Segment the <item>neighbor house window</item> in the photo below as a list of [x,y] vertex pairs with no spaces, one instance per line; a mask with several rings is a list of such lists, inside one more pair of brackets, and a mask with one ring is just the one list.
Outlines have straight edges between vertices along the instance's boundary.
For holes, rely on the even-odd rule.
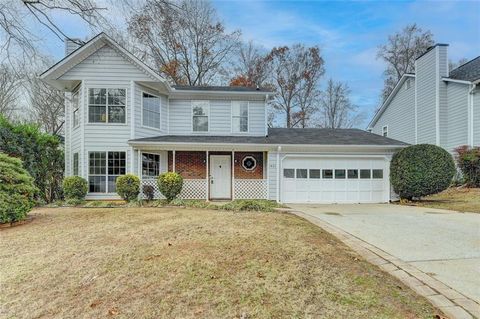
[[89,123],[126,123],[126,90],[124,89],[91,88],[89,91]]
[[125,175],[126,171],[126,152],[89,152],[89,192],[98,193],[112,193],[116,191],[116,178],[121,175]]
[[149,127],[153,128],[160,129],[160,114],[161,104],[160,97],[152,95],[147,93],[143,93],[142,98],[142,117],[143,117],[142,121],[143,125]]
[[79,124],[79,99],[78,92],[77,92],[72,95],[72,100],[73,118],[73,126],[74,128],[78,126]]
[[383,126],[382,129],[382,136],[387,137],[388,135],[388,126]]
[[78,153],[74,153],[73,156],[73,174],[74,176],[78,176],[79,172],[79,155]]
[[249,106],[248,102],[232,102],[232,131],[235,133],[244,132],[248,132],[248,112]]
[[154,154],[142,153],[142,175],[145,177],[155,177],[159,175],[160,173],[160,155],[156,154]]
[[209,102],[207,101],[193,101],[192,104],[192,122],[193,126],[192,128],[194,132],[208,132],[209,124]]

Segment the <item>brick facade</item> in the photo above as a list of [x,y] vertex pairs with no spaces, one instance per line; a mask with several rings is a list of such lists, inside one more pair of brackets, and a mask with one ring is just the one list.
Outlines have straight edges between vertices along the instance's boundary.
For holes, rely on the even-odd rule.
[[[184,179],[206,179],[206,152],[202,151],[176,151],[175,156],[175,168],[176,172],[180,173]],[[263,179],[263,152],[235,152],[234,174],[236,179]],[[257,163],[256,168],[250,171],[242,168],[242,161],[247,156],[253,156]],[[168,170],[173,171],[173,151],[168,151]],[[209,155],[231,155],[231,152],[210,152]]]

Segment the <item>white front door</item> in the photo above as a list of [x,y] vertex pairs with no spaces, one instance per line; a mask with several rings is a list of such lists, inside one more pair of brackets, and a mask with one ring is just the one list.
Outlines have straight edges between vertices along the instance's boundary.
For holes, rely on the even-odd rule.
[[210,199],[231,199],[231,155],[210,155]]

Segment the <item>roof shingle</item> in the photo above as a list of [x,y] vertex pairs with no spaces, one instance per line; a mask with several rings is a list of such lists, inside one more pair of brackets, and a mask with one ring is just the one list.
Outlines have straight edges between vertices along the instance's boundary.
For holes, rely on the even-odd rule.
[[459,80],[468,81],[472,82],[477,80],[480,79],[480,56],[466,63],[451,71],[449,75],[449,78]]

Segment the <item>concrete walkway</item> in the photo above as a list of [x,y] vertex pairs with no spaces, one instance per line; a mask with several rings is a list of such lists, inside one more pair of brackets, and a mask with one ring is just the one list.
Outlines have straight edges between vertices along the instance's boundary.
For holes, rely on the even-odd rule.
[[[420,284],[434,289],[435,294],[445,298],[427,296],[437,307],[449,307],[451,317],[460,318],[470,318],[462,315],[460,311],[452,306],[460,306],[476,317],[480,317],[480,214],[460,213],[435,209],[383,204],[331,205],[291,205],[290,206],[302,216],[318,224],[344,241],[356,242],[357,249],[368,249],[382,259],[392,264],[392,272],[403,269],[412,276],[417,272],[422,282],[412,282],[413,286]],[[389,266],[384,264],[384,269],[388,271]],[[430,284],[426,283],[429,277],[431,279]],[[442,302],[435,303],[432,298]],[[381,265],[382,261],[377,260],[377,264]]]

